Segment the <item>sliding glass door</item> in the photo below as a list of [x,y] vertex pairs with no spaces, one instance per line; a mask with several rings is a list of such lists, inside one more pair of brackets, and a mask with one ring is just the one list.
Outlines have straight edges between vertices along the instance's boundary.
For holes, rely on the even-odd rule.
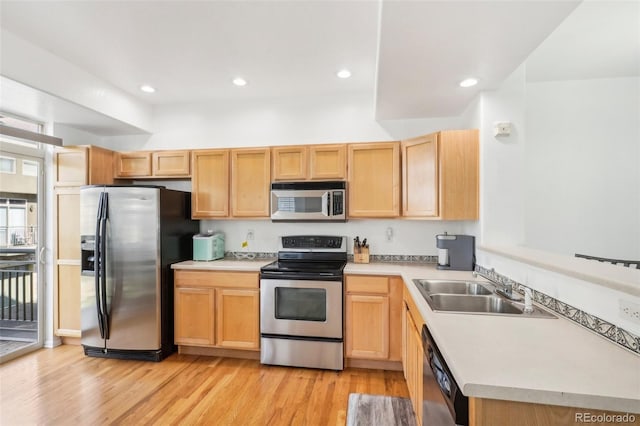
[[25,154],[26,150],[23,144],[13,144],[6,141],[0,141],[0,341],[0,363],[32,350],[42,347],[43,337],[43,308],[44,296],[43,287],[44,265],[40,263],[43,244],[43,171],[43,162],[42,158]]

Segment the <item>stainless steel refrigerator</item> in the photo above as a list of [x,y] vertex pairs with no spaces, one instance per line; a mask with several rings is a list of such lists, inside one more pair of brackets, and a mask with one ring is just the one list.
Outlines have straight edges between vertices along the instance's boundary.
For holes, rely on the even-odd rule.
[[102,357],[159,361],[174,351],[173,332],[173,275],[169,264],[192,258],[192,236],[199,231],[198,222],[190,219],[190,193],[170,190],[155,186],[107,186],[85,186],[80,190],[81,262],[81,341],[86,355]]

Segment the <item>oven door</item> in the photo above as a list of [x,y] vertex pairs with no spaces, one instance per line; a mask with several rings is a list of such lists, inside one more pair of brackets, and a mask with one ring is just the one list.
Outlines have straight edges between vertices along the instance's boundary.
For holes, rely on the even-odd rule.
[[271,190],[271,220],[328,220],[331,216],[331,191],[325,190]]
[[274,279],[261,279],[260,283],[261,327],[261,333],[288,336],[329,338],[342,339],[343,335],[343,290],[341,281],[282,280]]

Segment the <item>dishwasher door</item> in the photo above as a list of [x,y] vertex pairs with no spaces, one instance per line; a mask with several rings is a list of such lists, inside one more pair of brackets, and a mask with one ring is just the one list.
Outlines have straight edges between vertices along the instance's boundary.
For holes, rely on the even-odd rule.
[[423,426],[456,426],[454,416],[460,420],[462,425],[468,425],[468,412],[464,412],[466,407],[462,407],[459,400],[462,395],[459,391],[456,384],[429,333],[427,328],[424,324],[421,335],[424,353],[423,360]]

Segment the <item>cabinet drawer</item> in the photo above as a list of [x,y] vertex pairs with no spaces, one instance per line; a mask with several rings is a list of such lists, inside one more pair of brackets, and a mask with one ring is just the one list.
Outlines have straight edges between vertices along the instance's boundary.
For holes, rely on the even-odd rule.
[[365,293],[388,294],[389,290],[388,277],[378,276],[346,276],[346,291],[349,293]]
[[226,272],[210,271],[188,270],[175,270],[175,286],[205,287],[232,288],[259,288],[259,280],[258,273],[252,272]]

